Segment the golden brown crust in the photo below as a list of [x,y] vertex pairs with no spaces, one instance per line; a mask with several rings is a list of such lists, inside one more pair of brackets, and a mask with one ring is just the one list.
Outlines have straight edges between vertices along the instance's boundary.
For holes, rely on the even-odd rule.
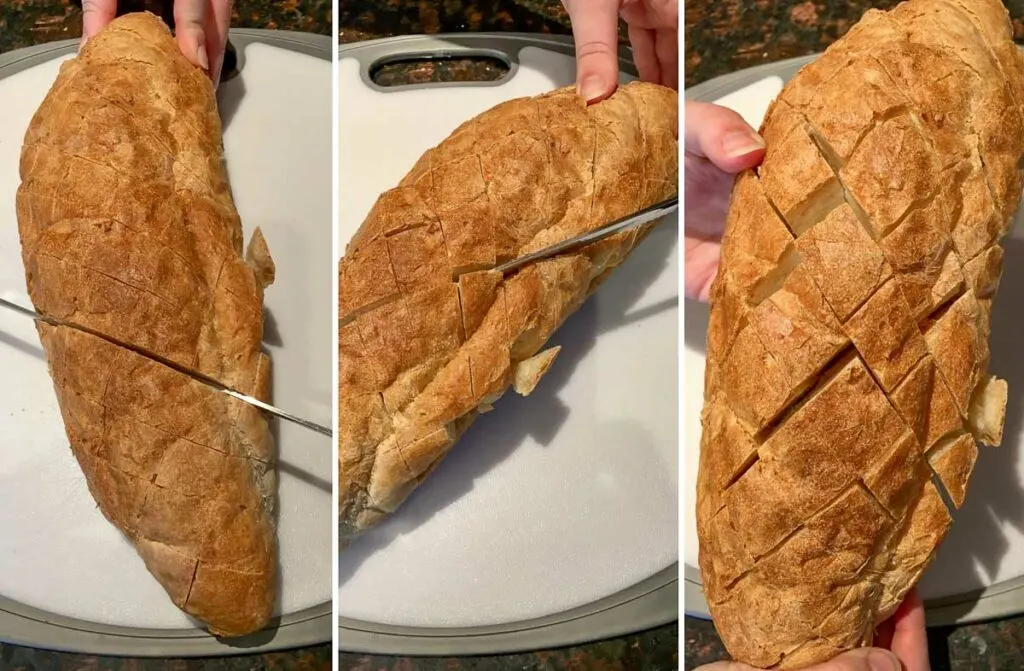
[[962,504],[977,455],[976,440],[998,445],[1005,417],[1006,384],[987,375],[990,310],[1002,268],[1001,240],[1019,203],[1024,145],[1024,59],[1012,43],[1005,9],[995,0],[910,0],[885,13],[871,9],[851,31],[793,78],[769,108],[762,130],[767,145],[764,165],[737,178],[725,232],[720,270],[712,287],[697,505],[700,564],[710,611],[732,657],[760,668],[794,669],[821,662],[850,647],[871,644],[874,627],[890,615],[929,563],[952,520],[930,476],[935,471],[956,507]]
[[[256,397],[269,398],[270,360],[261,350],[263,288],[273,280],[273,263],[262,235],[256,232],[243,259],[242,232],[222,163],[221,130],[211,83],[184,59],[166,26],[150,14],[130,14],[116,20],[84,46],[78,58],[66,62],[26,133],[17,203],[20,236],[30,295],[37,311],[77,323],[200,372]],[[216,635],[243,635],[267,623],[276,598],[277,560],[273,509],[276,492],[273,446],[266,419],[256,410],[145,357],[78,330],[39,326],[70,444],[102,513],[124,532],[178,607],[205,622]]]
[[504,103],[463,124],[441,144],[425,153],[397,187],[383,193],[346,250],[339,269],[339,457],[341,534],[344,542],[389,515],[434,468],[478,414],[486,411],[513,384],[528,394],[552,362],[556,349],[539,355],[549,337],[636,244],[643,231],[624,233],[575,253],[533,264],[504,279],[491,270],[495,265],[649,206],[675,193],[677,177],[677,93],[654,85],[632,82],[605,101],[588,107],[572,88]]
[[928,453],[927,458],[929,464],[942,483],[955,507],[959,509],[965,500],[969,478],[973,470],[978,454],[977,443],[972,435],[964,433],[952,436],[940,442]]

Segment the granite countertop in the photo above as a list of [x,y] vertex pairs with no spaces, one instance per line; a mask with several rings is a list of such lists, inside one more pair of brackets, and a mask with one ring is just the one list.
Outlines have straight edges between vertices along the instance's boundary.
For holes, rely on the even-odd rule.
[[[41,43],[80,37],[82,28],[81,13],[81,0],[3,0],[0,4],[0,53]],[[293,30],[330,35],[332,27],[332,0],[237,0],[234,4],[231,27]],[[123,13],[145,10],[161,15],[169,24],[172,19],[171,2],[162,0],[119,0],[119,11]]]
[[[344,3],[339,14],[339,43],[349,43],[402,35],[471,32],[511,32],[560,34],[567,35],[571,33],[568,15],[559,0],[487,0],[470,2],[414,0],[359,0]],[[473,81],[498,79],[504,70],[493,62],[480,60],[455,59],[448,61],[432,61],[386,66],[379,71],[374,79],[381,85],[446,81]],[[626,44],[625,27],[620,25],[620,40]]]
[[[822,51],[851,27],[868,8],[888,9],[896,5],[898,0],[851,0],[845,3],[822,0],[686,0],[684,15],[686,46],[684,57],[685,83],[687,87],[726,73],[753,66]],[[1024,0],[1003,0],[1010,12],[1016,41],[1024,41]]]
[[[684,16],[686,47],[684,55],[685,83],[688,87],[727,73],[757,65],[820,52],[846,32],[868,8],[888,9],[899,0],[853,0],[841,3],[824,0],[686,0]],[[1024,616],[966,626],[929,629],[929,646],[933,671],[958,671],[1024,669]],[[684,668],[693,669],[700,665],[728,658],[711,622],[684,617]],[[1024,39],[1024,0],[1004,0],[1010,12],[1017,41]]]
[[[559,0],[428,1],[424,0],[356,0],[344,3],[339,13],[339,42],[349,43],[400,35],[450,33],[474,31],[570,34],[569,18]],[[434,671],[463,669],[484,670],[511,670],[586,669],[667,671],[678,668],[678,624],[674,623],[647,632],[569,648],[511,655],[457,658],[416,658],[339,653],[340,671],[375,671],[389,669]],[[428,82],[493,80],[501,76],[505,69],[493,61],[454,59],[449,61],[415,61],[386,66],[376,72],[375,79],[381,85]],[[625,40],[624,29],[619,36]]]

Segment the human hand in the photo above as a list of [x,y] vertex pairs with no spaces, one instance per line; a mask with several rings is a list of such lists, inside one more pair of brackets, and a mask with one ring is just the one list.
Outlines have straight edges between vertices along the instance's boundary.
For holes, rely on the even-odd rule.
[[[913,588],[891,619],[879,626],[876,632],[876,647],[856,649],[838,656],[827,662],[807,668],[802,671],[930,671],[924,610],[917,591]],[[747,665],[734,662],[717,662],[699,667],[696,671],[757,671]]]
[[678,88],[678,12],[679,0],[561,0],[570,16],[576,49],[577,71],[577,89],[588,102],[596,102],[612,95],[618,84],[618,19],[620,15],[626,24],[636,66],[641,80],[674,88]]
[[[220,79],[231,16],[232,0],[174,0],[173,12],[176,38],[183,55],[193,64],[207,72],[216,86]],[[92,37],[115,18],[117,11],[117,0],[83,0],[83,43]]]
[[876,631],[875,645],[880,648],[891,650],[902,663],[904,671],[931,671],[928,648],[925,613],[923,604],[916,587],[909,592],[900,606],[891,618],[878,627]]
[[718,268],[722,236],[735,174],[760,164],[764,156],[764,143],[755,131],[736,112],[724,107],[704,102],[685,102],[685,120],[684,293],[686,297],[707,301]]

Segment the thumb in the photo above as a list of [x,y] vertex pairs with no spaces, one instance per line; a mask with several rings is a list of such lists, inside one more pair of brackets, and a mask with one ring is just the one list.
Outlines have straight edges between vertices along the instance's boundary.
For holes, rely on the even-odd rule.
[[[802,669],[802,671],[902,671],[902,665],[891,652],[877,648],[859,648],[844,653],[825,663]],[[695,671],[758,671],[753,667],[737,662],[718,662],[700,667]]]
[[117,9],[117,0],[83,0],[82,4],[83,16],[83,28],[82,43],[91,38],[115,18]]
[[725,107],[706,102],[687,101],[685,105],[685,153],[707,159],[718,168],[728,173],[734,174],[759,164],[764,157],[764,141],[744,120],[738,113]]
[[175,33],[182,53],[191,63],[209,73],[210,67],[205,31],[208,0],[175,0],[174,7]]
[[902,671],[902,665],[893,653],[879,648],[859,648],[844,653],[823,664],[811,668],[804,671]]
[[571,22],[575,46],[577,70],[577,88],[581,96],[589,102],[596,102],[612,95],[618,84],[618,18],[619,0],[563,0]]

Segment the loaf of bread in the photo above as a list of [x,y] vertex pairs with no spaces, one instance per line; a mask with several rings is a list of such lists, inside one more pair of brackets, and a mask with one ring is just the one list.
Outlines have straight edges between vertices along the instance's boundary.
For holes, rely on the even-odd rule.
[[572,88],[503,103],[463,124],[438,146],[426,152],[401,183],[381,196],[350,243],[340,264],[339,421],[340,520],[342,545],[395,510],[432,471],[478,415],[487,412],[509,386],[528,395],[555,360],[558,348],[542,349],[552,334],[632,249],[649,228],[622,233],[578,251],[532,264],[506,277],[493,270],[496,265],[602,225],[672,196],[677,190],[677,93],[652,84],[630,83],[603,102],[588,107]]
[[276,489],[273,445],[266,418],[253,408],[138,353],[150,351],[261,399],[269,396],[270,360],[261,350],[263,290],[273,279],[274,267],[262,237],[257,231],[242,258],[242,232],[225,173],[214,90],[206,75],[186,62],[165,24],[151,14],[131,14],[117,19],[85,45],[78,57],[62,64],[58,78],[29,125],[21,157],[17,212],[29,293],[37,312],[73,322],[132,346],[131,350],[76,329],[40,324],[39,329],[71,447],[101,512],[131,540],[147,567],[180,609],[206,623],[212,633],[227,636],[247,634],[267,624],[275,602],[277,571],[274,508]]
[[1001,244],[1019,204],[1024,143],[1024,60],[1013,43],[1006,11],[998,0],[910,0],[887,12],[871,10],[847,34],[791,80],[771,106],[761,129],[767,146],[763,166],[740,176],[734,186],[718,275],[712,289],[697,507],[701,568],[707,600],[721,637],[733,658],[761,668],[795,669],[828,659],[846,649],[871,644],[876,625],[888,619],[925,570],[951,524],[950,508],[961,506],[978,452],[976,441],[996,446],[1001,440],[1007,384],[988,375],[990,314],[1004,258]]

